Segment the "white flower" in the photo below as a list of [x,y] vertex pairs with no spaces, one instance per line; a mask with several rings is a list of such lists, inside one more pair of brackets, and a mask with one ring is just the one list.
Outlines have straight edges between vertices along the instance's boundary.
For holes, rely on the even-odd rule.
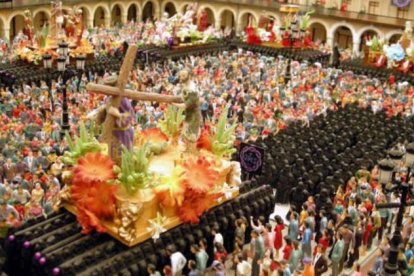
[[156,218],[148,220],[149,224],[150,222],[150,227],[147,227],[147,230],[151,232],[152,236],[153,239],[155,240],[159,239],[160,235],[164,232],[168,230],[163,227],[163,226],[165,223],[167,219],[167,218],[163,216],[158,212]]

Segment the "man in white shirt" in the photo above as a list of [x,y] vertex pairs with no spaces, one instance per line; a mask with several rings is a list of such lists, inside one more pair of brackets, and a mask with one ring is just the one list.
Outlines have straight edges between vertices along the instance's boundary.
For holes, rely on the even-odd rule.
[[214,237],[213,244],[220,243],[218,244],[224,245],[224,241],[223,237],[221,233],[219,233],[219,227],[220,226],[216,225],[212,228],[211,232]]
[[237,276],[250,276],[252,268],[250,263],[245,259],[243,258],[242,254],[240,254],[236,256],[237,268],[236,266],[237,272]]
[[176,250],[173,254],[173,250],[172,247],[167,247],[166,252],[168,256],[170,256],[171,265],[172,273],[173,276],[178,276],[182,275],[182,271],[186,264],[187,260],[181,252],[177,251]]

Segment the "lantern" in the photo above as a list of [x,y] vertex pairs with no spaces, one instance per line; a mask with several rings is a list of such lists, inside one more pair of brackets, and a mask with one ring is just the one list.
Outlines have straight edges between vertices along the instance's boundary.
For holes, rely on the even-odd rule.
[[383,184],[387,184],[391,182],[392,180],[393,171],[395,166],[394,162],[389,159],[383,159],[378,163],[379,167],[379,171],[378,178],[379,183]]
[[414,164],[414,143],[411,143],[406,146],[405,162],[408,167],[412,168]]
[[43,55],[43,65],[45,69],[49,69],[52,68],[52,56],[50,54],[47,54]]
[[85,66],[85,62],[86,58],[84,55],[78,55],[76,58],[76,69],[79,70],[84,70]]
[[61,72],[65,71],[66,67],[66,57],[64,56],[59,56],[57,59],[57,69],[60,73]]

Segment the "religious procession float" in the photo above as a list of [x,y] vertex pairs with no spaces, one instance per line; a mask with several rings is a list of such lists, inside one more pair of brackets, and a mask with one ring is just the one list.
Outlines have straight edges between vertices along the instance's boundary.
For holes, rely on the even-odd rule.
[[[114,26],[110,28],[98,27],[87,29],[83,22],[82,9],[75,5],[71,10],[63,10],[61,1],[52,2],[50,24],[43,27],[35,33],[32,15],[29,10],[25,11],[24,28],[16,37],[12,43],[10,56],[14,60],[18,59],[32,63],[39,64],[46,53],[50,55],[54,61],[59,55],[59,44],[67,42],[71,58],[81,55],[91,60],[98,55],[112,55],[119,50],[123,50],[123,43],[140,46],[149,45],[174,48],[179,47],[196,47],[197,45],[210,43],[222,37],[222,32],[216,30],[213,26],[209,26],[207,20],[207,13],[203,8],[199,13],[197,4],[189,5],[184,13],[178,13],[171,17],[166,13],[158,20],[142,22],[137,23],[132,21],[122,26]],[[7,43],[0,41],[0,56],[4,57],[7,52]]]
[[[90,114],[102,127],[99,141],[81,125],[79,137],[71,138],[68,134],[69,150],[64,155],[63,160],[70,169],[65,174],[64,180],[66,185],[61,192],[62,205],[76,216],[85,234],[94,230],[108,233],[126,245],[132,246],[150,238],[158,238],[161,233],[182,223],[198,223],[200,215],[211,208],[237,196],[241,179],[241,171],[239,162],[230,161],[230,157],[234,153],[235,125],[227,126],[227,112],[223,111],[217,123],[203,128],[198,93],[194,89],[188,71],[180,71],[181,96],[171,96],[133,91],[124,88],[137,50],[137,46],[130,46],[118,77],[108,77],[104,85],[88,84],[88,92],[107,95],[106,105]],[[165,115],[156,128],[134,130],[131,125],[135,114],[129,100],[158,102],[165,104]]]
[[41,29],[35,32],[33,24],[33,16],[29,10],[24,11],[24,27],[21,33],[16,36],[12,44],[12,58],[23,60],[32,63],[39,64],[45,55],[50,55],[53,61],[63,53],[59,53],[59,44],[65,43],[68,44],[69,54],[72,58],[81,55],[92,58],[95,50],[84,35],[84,30],[82,14],[82,9],[75,6],[70,10],[63,10],[61,1],[51,2],[51,18],[48,26],[46,23]]
[[413,30],[410,21],[407,21],[405,29],[403,34],[398,42],[390,45],[384,38],[380,38],[376,36],[367,38],[365,42],[366,46],[364,50],[364,63],[379,68],[386,68],[396,70],[403,73],[410,74],[414,73],[413,67],[414,61],[414,43],[412,35]]
[[246,27],[244,36],[246,43],[251,44],[268,46],[278,48],[294,48],[298,49],[303,48],[310,48],[314,47],[312,40],[311,33],[309,29],[310,21],[310,17],[313,12],[312,10],[302,15],[299,14],[299,6],[293,5],[282,5],[280,10],[283,14],[280,24],[278,24],[272,16],[263,15],[261,16],[257,27],[253,27],[253,21],[251,15],[249,18],[248,26]]

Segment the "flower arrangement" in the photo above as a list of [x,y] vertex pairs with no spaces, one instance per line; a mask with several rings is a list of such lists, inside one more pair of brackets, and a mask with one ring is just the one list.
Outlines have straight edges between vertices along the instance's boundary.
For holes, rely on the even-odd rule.
[[375,35],[372,39],[368,40],[367,39],[366,45],[371,49],[369,50],[373,51],[377,52],[382,50],[383,46],[383,42],[376,36]]
[[164,117],[158,124],[159,129],[164,133],[171,139],[174,141],[175,140],[179,137],[184,119],[184,109],[182,108],[178,108],[172,105],[169,105],[164,115]]
[[210,126],[205,126],[201,133],[197,142],[197,148],[204,149],[210,151],[218,157],[220,158],[227,157],[231,156],[236,150],[234,147],[234,143],[236,139],[234,132],[237,125],[234,122],[231,126],[227,126],[227,120],[228,108],[222,111],[217,124],[213,130]]
[[198,223],[199,217],[215,203],[215,201],[223,195],[221,192],[217,192],[216,186],[219,175],[215,168],[217,164],[212,160],[208,160],[202,156],[198,157],[189,159],[175,167],[171,176],[162,177],[154,188],[154,191],[161,205],[167,208],[177,208],[179,216],[182,222]]
[[77,218],[82,227],[82,233],[88,234],[94,229],[99,232],[103,232],[106,230],[101,223],[101,219],[107,219],[112,218],[115,214],[115,197],[116,187],[109,182],[115,178],[115,174],[113,170],[114,162],[106,155],[96,152],[94,153],[88,153],[79,159],[73,171],[72,185],[70,186],[71,198],[77,209]]
[[122,185],[126,190],[128,194],[132,195],[136,194],[138,190],[143,189],[148,185],[150,178],[148,171],[149,161],[149,151],[148,144],[146,144],[139,149],[135,148],[131,151],[124,147],[122,151],[122,162],[121,166],[115,166],[114,170],[117,175],[117,178],[114,182],[115,184]]
[[90,152],[100,152],[104,150],[104,147],[97,141],[95,137],[86,130],[85,125],[81,122],[79,132],[79,138],[77,135],[73,140],[68,132],[64,135],[68,143],[69,151],[65,152],[63,158],[62,156],[62,161],[67,165],[75,165],[78,159],[86,154]]

